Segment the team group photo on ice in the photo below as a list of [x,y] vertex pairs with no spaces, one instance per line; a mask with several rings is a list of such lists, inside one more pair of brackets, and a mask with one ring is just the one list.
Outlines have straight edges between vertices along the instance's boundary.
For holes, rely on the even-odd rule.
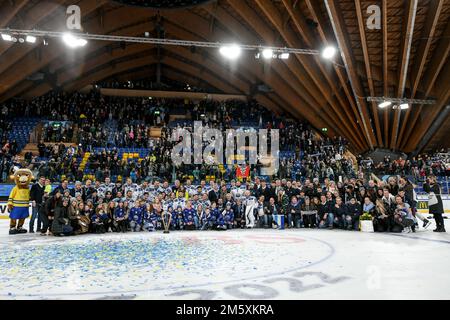
[[[450,0],[77,0],[0,0],[0,299],[149,299],[252,300],[289,299],[296,300],[419,299],[450,298],[450,234],[450,23]],[[217,310],[198,308],[210,316]]]
[[[399,183],[377,184],[371,179],[366,186],[354,178],[338,185],[327,179],[324,186],[317,180],[306,179],[304,183],[278,179],[271,183],[256,177],[254,182],[244,183],[232,181],[228,186],[225,181],[207,183],[203,180],[197,187],[188,180],[182,185],[178,179],[171,187],[168,182],[145,182],[141,184],[133,183],[129,177],[124,184],[111,182],[108,177],[104,183],[78,182],[71,189],[65,180],[52,191],[44,176],[39,178],[29,191],[29,202],[19,183],[12,191],[8,203],[11,221],[10,234],[25,233],[24,221],[28,216],[28,207],[31,200],[32,214],[28,226],[31,233],[37,232],[43,235],[52,234],[57,236],[93,233],[155,231],[164,229],[163,215],[171,216],[167,223],[170,230],[224,230],[238,228],[317,228],[359,230],[360,217],[368,217],[373,223],[375,231],[386,232],[413,232],[419,228],[428,228],[431,223],[423,214],[417,212],[412,185],[402,178]],[[442,217],[443,210],[439,187],[433,177],[428,177],[424,189],[436,194],[437,202],[434,206],[437,232],[445,232]],[[19,170],[16,174],[19,182],[24,181],[27,190],[32,171]]]

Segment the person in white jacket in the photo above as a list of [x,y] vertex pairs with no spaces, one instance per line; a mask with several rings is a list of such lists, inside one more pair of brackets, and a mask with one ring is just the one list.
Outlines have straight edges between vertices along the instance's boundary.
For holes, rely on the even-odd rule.
[[255,225],[255,218],[254,211],[257,207],[258,203],[256,197],[252,196],[250,190],[246,190],[244,194],[244,197],[243,204],[245,207],[245,211],[246,227],[249,228],[253,228]]

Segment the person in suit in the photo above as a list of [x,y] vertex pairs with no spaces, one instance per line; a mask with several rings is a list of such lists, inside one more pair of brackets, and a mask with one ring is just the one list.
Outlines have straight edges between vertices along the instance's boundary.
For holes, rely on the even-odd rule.
[[217,203],[220,196],[220,192],[217,184],[215,184],[212,190],[210,190],[208,194],[208,198],[211,203],[214,202],[216,202]]
[[436,176],[429,176],[423,186],[424,191],[428,193],[434,192],[438,201],[436,204],[429,206],[429,210],[430,214],[433,214],[437,226],[434,232],[446,232],[444,222],[442,215],[444,212],[443,204],[441,196],[441,189],[439,185],[436,180]]
[[264,222],[264,227],[266,228],[270,228],[272,227],[273,219],[273,215],[277,215],[281,214],[281,211],[279,207],[276,203],[274,197],[271,197],[264,211],[265,211],[264,218],[263,216]]
[[42,223],[39,213],[39,209],[42,205],[45,188],[45,177],[41,176],[37,182],[31,187],[30,194],[30,198],[32,205],[32,215],[29,224],[29,232],[34,234],[34,224],[37,218],[37,232],[40,232]]

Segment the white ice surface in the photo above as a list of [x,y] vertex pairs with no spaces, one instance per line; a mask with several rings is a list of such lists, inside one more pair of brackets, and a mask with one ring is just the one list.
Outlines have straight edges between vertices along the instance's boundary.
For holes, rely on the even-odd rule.
[[[450,233],[432,233],[433,225],[427,230],[421,229],[414,234],[378,234],[332,230],[236,230],[223,232],[197,231],[143,233],[88,235],[60,238],[31,234],[8,236],[8,220],[0,220],[0,299],[247,299],[450,299]],[[450,226],[446,219],[448,232]]]

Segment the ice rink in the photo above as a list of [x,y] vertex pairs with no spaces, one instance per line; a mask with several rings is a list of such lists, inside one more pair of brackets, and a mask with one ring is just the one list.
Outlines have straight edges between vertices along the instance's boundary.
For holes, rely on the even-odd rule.
[[211,231],[196,231],[117,234],[89,235],[60,238],[35,234],[8,236],[8,220],[0,220],[0,299],[367,299],[450,299],[450,233],[432,233],[433,225],[427,230],[421,229],[414,234],[378,234],[332,230],[236,230],[223,232]]

